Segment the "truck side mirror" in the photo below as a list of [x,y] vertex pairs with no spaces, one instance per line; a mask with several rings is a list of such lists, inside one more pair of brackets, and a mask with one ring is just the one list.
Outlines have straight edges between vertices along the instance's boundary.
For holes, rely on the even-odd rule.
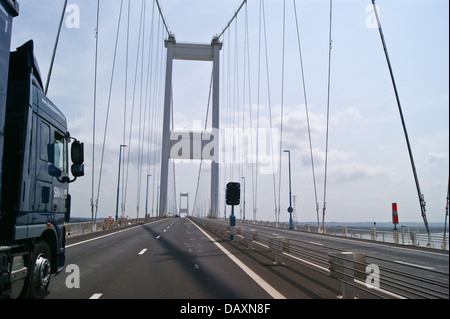
[[84,163],[84,144],[76,140],[72,143],[71,150],[71,157],[73,164],[80,165]]
[[84,176],[84,164],[73,164],[71,167],[71,171],[73,176],[76,177],[80,177]]
[[84,144],[76,140],[72,143],[71,150],[71,157],[73,164],[71,167],[71,171],[73,176],[75,177],[79,177],[84,176]]

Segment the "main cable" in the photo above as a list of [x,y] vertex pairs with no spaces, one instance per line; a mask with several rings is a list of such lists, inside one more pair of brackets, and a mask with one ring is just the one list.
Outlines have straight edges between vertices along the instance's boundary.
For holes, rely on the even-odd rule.
[[328,72],[328,78],[327,101],[327,110],[326,133],[326,143],[325,162],[324,185],[323,211],[322,222],[322,227],[324,227],[325,214],[326,210],[326,203],[327,181],[328,159],[329,135],[329,124],[330,102],[330,98],[331,76],[331,63],[332,41],[332,22],[333,2],[334,1],[330,0],[330,15],[329,20],[330,18],[329,29],[329,37]]

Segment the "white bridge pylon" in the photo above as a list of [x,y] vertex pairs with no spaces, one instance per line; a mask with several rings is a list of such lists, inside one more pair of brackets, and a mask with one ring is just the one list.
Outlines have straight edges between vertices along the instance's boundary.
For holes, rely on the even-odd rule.
[[[222,44],[217,37],[214,37],[210,45],[204,44],[177,43],[174,35],[169,35],[168,39],[164,43],[167,50],[164,109],[163,122],[162,151],[161,165],[160,196],[159,216],[163,217],[168,215],[167,197],[168,195],[168,176],[170,152],[170,123],[172,91],[172,82],[173,60],[213,61],[213,67],[212,109],[212,129],[219,131],[219,96],[220,62],[220,52]],[[213,158],[211,162],[211,199],[210,216],[215,219],[218,216],[219,188],[219,163]],[[219,148],[219,142],[217,138],[214,142],[214,148],[213,152],[218,152]],[[218,158],[217,153],[215,153],[215,158]]]

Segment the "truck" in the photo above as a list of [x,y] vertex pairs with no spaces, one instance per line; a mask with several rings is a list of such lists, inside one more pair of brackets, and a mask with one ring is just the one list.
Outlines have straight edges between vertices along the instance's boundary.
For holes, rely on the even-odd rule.
[[[19,14],[19,3],[15,0],[0,0],[0,209],[0,299],[30,298],[37,299],[43,298],[48,292],[51,276],[59,273],[64,269],[65,259],[65,223],[70,219],[71,199],[69,192],[69,184],[84,175],[84,144],[70,136],[66,118],[60,110],[44,93],[41,75],[34,53],[34,44],[32,39],[10,53],[12,20]],[[69,145],[72,164],[69,171]]]

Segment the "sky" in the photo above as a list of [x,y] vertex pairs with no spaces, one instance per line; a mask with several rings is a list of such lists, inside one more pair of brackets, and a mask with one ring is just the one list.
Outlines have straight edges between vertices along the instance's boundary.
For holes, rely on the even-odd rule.
[[[296,5],[307,101],[304,93],[293,1],[264,0],[265,28],[260,27],[260,1],[250,0],[222,36],[220,108],[221,128],[270,129],[278,135],[278,142],[270,154],[275,161],[271,174],[267,162],[271,157],[260,156],[258,177],[252,164],[221,166],[219,215],[224,216],[224,188],[229,181],[246,182],[245,202],[246,218],[251,219],[256,206],[256,219],[288,221],[289,194],[288,155],[283,150],[290,149],[291,158],[292,195],[295,195],[296,221],[301,222],[317,222],[316,195],[321,223],[325,196],[326,208],[325,221],[350,222],[391,222],[391,203],[397,202],[400,223],[422,222],[416,188],[392,84],[370,1],[333,0],[331,69],[328,62],[330,19],[330,2],[326,0],[296,0]],[[131,1],[128,50],[128,64],[126,59],[127,1],[123,2],[122,19],[118,27],[121,0],[100,1],[97,92],[95,107],[95,154],[93,163],[93,139],[96,1],[71,0],[64,18],[48,95],[67,117],[70,134],[85,143],[85,175],[69,186],[72,199],[72,217],[91,217],[92,189],[98,201],[97,217],[115,216],[120,144],[128,144],[122,156],[129,160],[126,196],[126,216],[144,216],[146,204],[149,213],[156,210],[159,180],[160,140],[164,84],[165,31],[152,1]],[[449,170],[449,3],[445,0],[378,0],[377,4],[397,86],[422,193],[425,197],[428,222],[444,222]],[[159,0],[167,25],[177,42],[208,43],[223,30],[242,0]],[[173,84],[173,125],[175,130],[200,130],[205,124],[212,64],[208,62],[175,61]],[[20,0],[20,15],[13,20],[12,50],[32,38],[35,43],[35,52],[44,80],[47,74],[64,1],[48,0]],[[196,199],[199,162],[177,161],[170,162],[169,205],[174,208],[175,199],[179,208],[179,192],[189,193],[189,209],[206,207],[209,199],[209,162],[204,162]],[[108,104],[109,108],[101,180],[99,184],[100,165]],[[327,105],[329,109],[328,167],[325,176]],[[316,186],[313,182],[307,115],[309,120]],[[145,13],[145,27],[139,31],[142,11]],[[242,204],[234,211],[239,218],[243,215]],[[115,35],[119,34],[114,65]],[[330,91],[328,104],[328,71],[330,69]],[[139,134],[152,138],[139,142]],[[94,188],[91,182],[94,166]],[[274,212],[280,205],[280,216]],[[125,190],[120,187],[121,199]]]

